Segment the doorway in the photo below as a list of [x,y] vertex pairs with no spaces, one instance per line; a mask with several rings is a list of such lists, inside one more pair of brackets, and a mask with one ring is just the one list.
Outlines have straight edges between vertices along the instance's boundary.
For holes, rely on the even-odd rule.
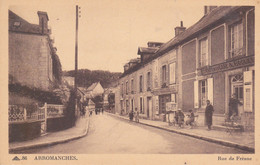
[[152,111],[152,98],[151,97],[147,97],[147,118],[150,118],[150,115]]

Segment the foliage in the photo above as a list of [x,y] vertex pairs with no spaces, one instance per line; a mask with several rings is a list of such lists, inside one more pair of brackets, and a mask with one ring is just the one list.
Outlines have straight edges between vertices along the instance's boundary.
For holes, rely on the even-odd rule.
[[67,124],[64,126],[68,128],[71,127],[75,125],[76,118],[75,113],[75,102],[76,94],[74,90],[72,90],[71,89],[70,94],[69,100],[65,106],[66,107],[64,113],[65,118],[66,122],[65,124]]
[[13,84],[9,84],[9,92],[15,93],[21,96],[23,96],[31,98],[37,100],[42,103],[46,102],[50,104],[62,104],[60,97],[56,96],[53,92],[48,91],[44,91],[38,88],[33,88],[23,85],[22,85],[19,83],[15,83]]
[[[83,87],[88,87],[92,84],[96,82],[100,82],[103,88],[105,88],[109,87],[119,79],[119,77],[122,73],[117,72],[113,72],[98,70],[93,70],[93,71],[86,69],[79,69],[77,73],[77,80],[78,86]],[[69,71],[65,71],[62,73],[66,76],[76,77],[75,76],[75,71],[73,70]]]

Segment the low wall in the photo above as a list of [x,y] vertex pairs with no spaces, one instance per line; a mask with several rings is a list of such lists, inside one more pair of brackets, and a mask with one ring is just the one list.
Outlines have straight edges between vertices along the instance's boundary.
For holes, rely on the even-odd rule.
[[47,132],[51,132],[63,130],[67,128],[68,127],[66,123],[67,123],[65,117],[60,117],[58,118],[48,118],[47,121]]
[[9,142],[19,141],[23,141],[32,139],[40,136],[41,132],[41,122],[39,121],[35,122],[25,123],[21,123],[9,124]]

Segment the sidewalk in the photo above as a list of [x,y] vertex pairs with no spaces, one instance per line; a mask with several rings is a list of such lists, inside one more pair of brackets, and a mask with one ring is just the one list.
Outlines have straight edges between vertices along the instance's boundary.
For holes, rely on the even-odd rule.
[[39,147],[48,146],[56,144],[63,143],[80,138],[86,136],[88,131],[89,121],[89,117],[85,117],[83,118],[79,118],[76,122],[75,126],[71,128],[61,131],[56,132],[52,132],[40,137],[36,138],[35,139],[21,142],[15,142],[9,143],[9,151],[10,153],[15,152],[22,150],[35,148]]
[[[183,128],[179,128],[176,126],[169,126],[167,122],[158,121],[142,119],[139,119],[139,123],[142,124],[153,127],[180,134],[212,142],[231,147],[233,147],[237,148],[251,152],[255,152],[255,143],[254,132],[235,132],[231,134],[224,131],[213,130],[209,131],[208,132],[207,127],[203,127],[199,126],[190,130],[188,126],[186,126]],[[115,114],[108,113],[109,115],[127,120],[129,120],[128,116],[122,116]]]

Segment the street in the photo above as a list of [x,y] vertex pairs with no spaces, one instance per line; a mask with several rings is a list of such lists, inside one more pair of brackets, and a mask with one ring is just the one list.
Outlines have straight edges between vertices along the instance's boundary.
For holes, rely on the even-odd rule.
[[44,154],[49,153],[56,154],[54,153],[65,154],[134,154],[205,154],[210,153],[219,154],[230,153],[234,154],[239,153],[248,153],[248,152],[234,148],[227,147],[213,143],[185,136],[155,128],[143,125],[133,122],[127,121],[110,116],[106,114],[92,115],[90,118],[89,133],[83,138],[65,143],[43,148],[27,150],[19,153],[39,153]]

